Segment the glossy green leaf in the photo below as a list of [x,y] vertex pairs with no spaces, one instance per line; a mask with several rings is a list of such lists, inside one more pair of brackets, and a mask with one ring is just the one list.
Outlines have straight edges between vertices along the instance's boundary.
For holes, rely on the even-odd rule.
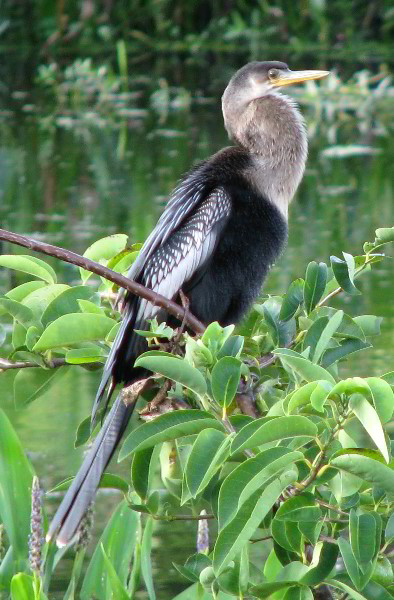
[[18,573],[12,578],[11,585],[11,600],[36,600],[36,596],[34,590],[33,581],[33,577],[24,573]]
[[6,414],[0,408],[0,520],[4,525],[9,541],[12,546],[13,559],[17,562],[27,560],[28,552],[28,538],[30,531],[31,495],[33,470],[29,463],[19,440]]
[[351,580],[357,589],[360,589],[361,585],[361,580],[360,571],[357,562],[356,558],[355,558],[350,544],[347,540],[342,537],[338,538],[338,545],[348,574]]
[[313,596],[312,592],[308,586],[302,585],[298,585],[290,587],[286,591],[283,600],[313,600]]
[[105,560],[101,547],[101,543],[108,558],[121,582],[125,587],[129,574],[130,562],[133,555],[136,540],[137,528],[139,521],[139,515],[133,511],[129,509],[126,501],[122,501],[116,509],[106,527],[95,550],[86,572],[83,582],[80,594],[81,600],[89,600],[93,597],[99,600],[108,600],[111,583],[110,576],[105,567]]
[[235,468],[225,479],[222,484],[220,490],[218,504],[219,528],[221,530],[232,520],[240,508],[256,490],[260,489],[270,480],[284,469],[303,457],[302,453],[297,451],[291,451],[287,448],[281,447],[275,447],[262,452],[255,457],[248,459]]
[[394,539],[394,513],[392,513],[389,518],[385,529],[385,541],[387,542],[390,540]]
[[49,303],[42,315],[41,320],[44,326],[47,326],[50,322],[54,321],[65,314],[80,312],[80,307],[77,301],[82,299],[87,300],[95,300],[98,305],[99,303],[99,296],[94,289],[88,286],[79,285],[65,290]]
[[153,451],[153,447],[149,447],[134,453],[131,470],[131,478],[134,489],[143,501],[147,500],[149,489],[149,478],[151,462]]
[[329,320],[329,316],[323,316],[318,318],[311,324],[307,330],[302,346],[304,352],[309,346],[310,350],[309,356],[311,356],[315,353],[316,346]]
[[173,562],[174,567],[186,578],[193,582],[198,582],[199,580],[200,574],[205,568],[210,567],[212,563],[210,558],[204,554],[196,553],[188,558],[184,566],[178,564]]
[[4,297],[20,302],[28,295],[32,292],[43,287],[47,285],[44,281],[37,280],[34,280],[21,284],[13,288],[6,293]]
[[307,381],[327,380],[335,385],[335,380],[331,374],[319,365],[314,364],[297,353],[287,349],[281,348],[277,348],[272,352],[279,357],[283,365],[289,367]]
[[296,409],[306,405],[310,403],[311,394],[318,384],[318,382],[309,382],[292,392],[291,396],[287,405],[287,413],[290,414],[296,411]]
[[217,354],[218,360],[226,356],[231,356],[239,358],[243,348],[244,344],[244,337],[239,335],[233,335],[227,339]]
[[0,255],[0,266],[12,269],[32,275],[50,284],[56,283],[56,274],[52,267],[49,264],[42,260],[28,255]]
[[54,369],[44,369],[37,367],[31,367],[18,370],[14,380],[14,401],[16,409],[20,409],[37,399],[49,390],[51,386],[58,382],[70,369],[66,367],[61,367]]
[[350,408],[362,424],[365,429],[384,457],[387,463],[389,462],[389,452],[387,446],[384,432],[378,416],[376,412],[363,395],[358,393],[352,395],[349,402],[349,406]]
[[135,363],[136,368],[138,366],[148,369],[154,373],[158,373],[172,380],[177,382],[198,394],[202,394],[206,393],[207,388],[205,379],[200,371],[182,359],[171,356],[160,354],[155,356],[147,353],[140,356]]
[[105,362],[108,353],[104,349],[96,345],[92,345],[87,347],[68,350],[65,355],[65,361],[69,364],[86,364],[98,362]]
[[274,480],[266,487],[262,493],[258,489],[241,507],[234,518],[220,531],[215,546],[213,556],[213,567],[217,577],[222,572],[242,549],[245,543],[251,538],[259,524],[285,489],[297,479],[297,470],[289,470],[284,473]]
[[314,261],[311,261],[307,267],[304,286],[304,303],[308,314],[313,310],[323,295],[327,280],[327,265],[322,262],[318,264]]
[[[291,416],[283,416],[277,417],[269,421],[258,419],[242,428],[235,437],[232,443],[231,450],[232,454],[249,448],[253,448],[266,443],[302,436],[313,438],[317,435],[317,427],[311,420],[303,416],[293,415]],[[262,423],[259,428],[257,424]]]
[[250,588],[250,592],[253,596],[258,598],[262,600],[268,598],[277,592],[288,589],[294,586],[296,582],[294,581],[272,581],[274,582],[263,583],[257,586],[253,586]]
[[307,492],[306,492],[290,498],[281,504],[276,513],[275,518],[279,520],[290,521],[316,521],[320,519],[322,515],[321,510],[313,495]]
[[21,303],[2,297],[4,298],[0,298],[0,306],[7,312],[21,325],[26,329],[37,324],[37,321],[32,310],[26,306]]
[[365,513],[363,514],[359,514],[353,509],[351,509],[349,517],[349,523],[350,541],[353,554],[358,563],[361,565],[371,562],[376,553],[376,528],[377,524],[372,514]]
[[103,556],[103,564],[105,568],[107,575],[109,585],[111,592],[117,599],[122,600],[129,600],[129,597],[122,582],[117,574],[115,569],[112,563],[108,557],[105,551],[103,544],[101,542],[100,546]]
[[[97,262],[101,260],[108,260],[125,248],[127,242],[128,236],[124,234],[115,234],[100,239],[96,241],[84,252],[83,256]],[[82,268],[79,268],[82,281],[85,283],[93,273]]]
[[390,494],[394,494],[394,471],[389,467],[382,463],[367,456],[352,452],[338,456],[331,460],[330,464],[335,467],[346,472],[361,478],[372,485],[379,487],[383,489]]
[[279,315],[279,319],[283,321],[287,321],[293,317],[297,311],[304,298],[304,280],[300,278],[293,281],[290,285],[287,292],[284,296]]
[[312,362],[318,363],[323,353],[327,348],[330,342],[332,337],[339,327],[342,321],[343,317],[343,311],[339,310],[331,317],[323,330],[319,339],[316,345],[312,359]]
[[327,399],[331,393],[333,386],[331,382],[325,380],[317,381],[317,384],[313,391],[312,390],[310,401],[313,408],[319,412],[324,412],[324,406]]
[[323,356],[321,361],[321,365],[325,368],[343,359],[349,355],[356,352],[372,347],[372,346],[369,342],[365,342],[359,339],[345,339],[340,341],[339,346],[332,348],[328,348],[325,352]]
[[153,582],[152,569],[151,552],[152,544],[153,522],[152,517],[149,517],[146,522],[144,529],[142,542],[141,547],[141,570],[142,574],[148,594],[150,600],[155,600],[156,597]]
[[207,428],[199,433],[190,453],[185,468],[185,476],[188,488],[192,497],[195,498],[208,484],[215,473],[221,466],[229,454],[230,450],[229,445],[232,439],[221,431],[215,429]]
[[376,238],[375,243],[386,243],[394,241],[394,227],[389,227],[391,228],[379,228],[375,230],[375,232]]
[[229,356],[225,356],[216,363],[211,374],[211,381],[212,391],[214,398],[219,405],[223,407],[228,407],[233,400],[237,391],[240,380],[241,372],[241,362],[239,359]]
[[369,377],[364,380],[368,385],[370,389],[375,409],[382,423],[386,423],[391,419],[394,409],[394,394],[390,385],[384,380],[378,377]]
[[103,315],[98,315],[86,313],[73,313],[66,314],[51,322],[45,330],[33,349],[36,352],[42,352],[49,349],[66,346],[87,341],[96,341],[104,339],[115,323],[115,321]]
[[353,282],[354,274],[354,259],[351,261],[350,255],[343,253],[346,260],[342,260],[334,256],[330,256],[331,265],[336,279],[340,287],[350,295],[358,295],[361,293],[356,287]]
[[380,327],[383,320],[383,317],[378,317],[374,315],[361,315],[353,318],[354,322],[361,328],[363,332],[366,337],[372,336],[380,334]]
[[158,443],[175,439],[188,435],[196,434],[208,427],[224,431],[223,425],[208,413],[204,411],[196,410],[182,410],[168,413],[161,415],[154,420],[143,424],[132,431],[126,439],[119,454],[119,462],[127,457],[130,453],[144,449],[153,446]]

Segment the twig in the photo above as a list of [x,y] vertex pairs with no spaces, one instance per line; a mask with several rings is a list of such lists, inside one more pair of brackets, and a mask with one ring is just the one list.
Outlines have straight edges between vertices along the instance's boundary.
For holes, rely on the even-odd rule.
[[[200,520],[207,519],[214,519],[216,518],[214,514],[210,514],[188,515],[184,514],[176,515],[172,515],[164,514],[166,515],[153,514],[149,515],[154,519],[160,521],[165,521],[169,522],[176,521]],[[135,511],[141,513],[145,513],[147,511],[131,503],[130,508]]]
[[[41,365],[36,362],[30,361],[11,361],[6,359],[0,358],[0,372],[11,369],[16,369],[36,367],[41,367]],[[71,364],[66,362],[65,358],[59,358],[54,358],[50,361],[45,364],[49,368],[57,368],[66,365],[72,366]],[[103,364],[101,363],[89,363],[90,365],[95,364]]]
[[78,266],[99,275],[132,293],[145,299],[157,306],[164,309],[177,318],[181,320],[184,318],[188,326],[196,333],[203,333],[206,327],[197,318],[174,302],[134,281],[127,278],[96,262],[65,249],[38,241],[32,239],[0,228],[0,240],[4,240],[58,259]]

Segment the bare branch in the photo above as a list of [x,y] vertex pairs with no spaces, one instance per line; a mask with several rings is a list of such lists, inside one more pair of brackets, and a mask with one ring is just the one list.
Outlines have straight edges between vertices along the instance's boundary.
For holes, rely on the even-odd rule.
[[5,240],[37,252],[48,255],[83,268],[96,274],[110,281],[132,293],[145,299],[157,306],[164,309],[169,313],[182,321],[184,318],[187,325],[196,333],[203,333],[206,327],[195,317],[188,311],[174,302],[134,281],[127,278],[96,262],[65,249],[38,241],[32,239],[0,228],[0,240]]
[[[37,362],[31,361],[11,361],[6,359],[0,358],[0,372],[11,369],[16,369],[36,367],[42,367]],[[48,368],[56,368],[67,364],[64,358],[54,358],[49,362],[47,364]],[[96,363],[89,363],[90,365]]]

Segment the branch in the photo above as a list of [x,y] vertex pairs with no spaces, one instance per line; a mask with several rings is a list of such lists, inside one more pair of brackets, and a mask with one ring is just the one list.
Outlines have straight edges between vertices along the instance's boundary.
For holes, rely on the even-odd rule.
[[151,302],[152,304],[164,309],[169,313],[182,321],[184,318],[186,323],[195,333],[199,334],[205,332],[205,326],[195,317],[181,306],[148,288],[103,266],[96,262],[65,249],[38,241],[32,239],[0,228],[0,240],[4,240],[46,255],[51,256],[63,261],[76,265],[94,273],[110,281],[132,293]]
[[[11,369],[16,369],[36,367],[41,367],[41,365],[36,362],[30,361],[11,361],[7,359],[0,358],[0,372]],[[49,368],[55,368],[69,364],[64,358],[54,358],[45,365]],[[97,363],[89,363],[90,365]]]

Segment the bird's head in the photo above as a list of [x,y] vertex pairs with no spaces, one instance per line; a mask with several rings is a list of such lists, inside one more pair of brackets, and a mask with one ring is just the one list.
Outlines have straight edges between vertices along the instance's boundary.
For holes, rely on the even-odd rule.
[[306,70],[294,71],[290,70],[287,64],[277,61],[255,61],[247,64],[240,69],[233,75],[222,96],[222,106],[226,127],[229,130],[228,122],[237,120],[252,101],[259,99],[276,90],[282,87],[303,82],[308,80],[317,79],[327,76],[330,72],[321,70]]

